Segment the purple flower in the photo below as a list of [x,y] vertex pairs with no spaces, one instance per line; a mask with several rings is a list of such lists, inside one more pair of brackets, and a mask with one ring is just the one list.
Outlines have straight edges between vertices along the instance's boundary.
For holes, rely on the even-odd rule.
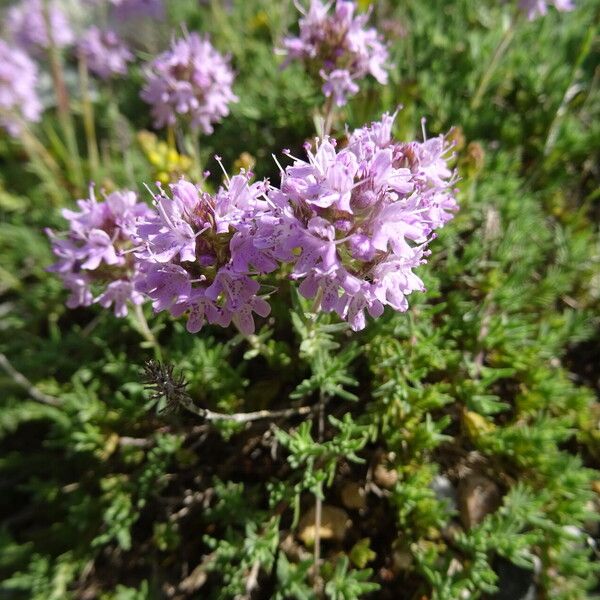
[[337,106],[341,106],[345,105],[347,101],[347,97],[354,95],[359,91],[359,86],[353,80],[349,71],[345,69],[336,69],[327,74],[324,70],[320,70],[320,75],[325,81],[322,87],[322,91],[326,97],[333,96],[334,101]]
[[[127,303],[141,304],[143,297],[134,287],[139,274],[139,267],[131,251],[134,246],[133,234],[139,221],[149,214],[150,210],[146,204],[137,202],[136,193],[129,191],[117,191],[106,196],[104,201],[98,202],[91,187],[89,199],[77,201],[79,210],[63,210],[63,215],[69,222],[69,230],[59,235],[48,229],[47,233],[52,243],[52,250],[59,260],[48,269],[57,273],[71,294],[66,304],[70,308],[98,303],[105,308],[114,305],[115,316],[122,317],[127,315]],[[99,290],[99,294],[94,297],[94,290]]]
[[[155,219],[149,219],[138,228],[138,235],[149,242],[147,246],[148,258],[154,262],[167,263],[177,257],[181,261],[196,261],[196,233],[191,225],[197,221],[193,212],[195,205],[195,200],[189,201],[190,193],[197,200],[199,192],[190,182],[181,181],[172,188],[174,192],[172,200],[163,193],[155,197],[157,213]],[[203,225],[199,223],[203,230]]]
[[559,11],[564,12],[574,10],[575,6],[573,0],[519,0],[519,8],[526,16],[530,21],[535,19],[540,16],[544,16],[548,10],[548,5],[552,5]]
[[206,322],[226,326],[233,322],[245,335],[254,332],[253,312],[265,317],[271,312],[268,303],[259,296],[260,285],[254,275],[272,272],[279,264],[269,248],[262,249],[254,244],[259,221],[270,212],[271,207],[265,195],[266,187],[264,183],[249,184],[250,175],[244,172],[229,179],[214,195],[203,192],[189,182],[182,180],[170,186],[170,197],[161,188],[154,198],[155,212],[139,223],[137,230],[139,245],[136,255],[141,265],[137,289],[150,297],[156,312],[166,310],[176,317],[187,314],[187,330],[196,333]]
[[91,281],[88,276],[84,273],[69,272],[62,275],[63,285],[70,291],[70,295],[66,302],[67,307],[74,309],[80,306],[90,306],[93,302],[93,296],[90,288],[91,286]]
[[151,297],[154,311],[170,310],[173,314],[176,309],[175,317],[181,315],[188,307],[192,294],[192,287],[190,275],[183,267],[173,264],[152,263],[148,261],[141,261],[140,266],[140,272],[141,276],[137,282],[136,289]]
[[117,317],[125,317],[128,313],[127,303],[130,302],[136,305],[142,304],[144,299],[141,293],[135,290],[133,281],[127,280],[118,280],[109,283],[105,290],[96,300],[103,308],[108,308],[114,304],[114,312]]
[[78,51],[84,58],[90,71],[102,79],[108,79],[116,75],[125,75],[127,71],[127,63],[133,60],[134,56],[114,31],[108,30],[102,30],[96,27],[91,27],[83,34],[78,43]]
[[234,75],[229,64],[229,59],[218,53],[208,40],[193,33],[173,42],[169,50],[156,57],[147,68],[147,80],[141,94],[142,99],[151,105],[156,127],[176,124],[178,115],[188,120],[193,128],[198,128],[207,134],[212,133],[214,124],[229,114],[229,104],[238,100],[232,90]]
[[18,136],[21,130],[20,119],[26,122],[39,121],[42,111],[42,107],[37,95],[36,88],[38,77],[37,66],[22,50],[10,46],[0,39],[0,126],[4,128],[13,136]]
[[450,219],[457,208],[453,187],[456,177],[447,164],[449,147],[441,136],[422,142],[401,143],[393,140],[391,134],[394,116],[384,115],[381,121],[350,134],[348,146],[338,151],[333,140],[326,138],[317,142],[316,151],[307,150],[308,160],[296,159],[282,174],[281,188],[270,193],[273,210],[261,222],[253,243],[264,249],[270,247],[273,256],[292,263],[292,279],[301,280],[299,292],[309,298],[319,297],[322,310],[335,312],[348,321],[355,331],[365,326],[365,310],[374,318],[382,314],[385,304],[401,312],[408,308],[407,296],[414,291],[424,290],[423,284],[413,270],[423,262],[428,252],[426,247],[433,234]]
[[[8,10],[6,20],[7,28],[16,44],[33,54],[37,54],[50,47],[50,39],[44,12],[43,0],[23,0]],[[59,48],[71,45],[75,38],[69,22],[66,15],[55,2],[49,1],[48,16],[54,44]]]
[[348,97],[357,93],[359,89],[356,82],[369,74],[382,84],[387,84],[388,50],[375,29],[366,27],[369,14],[355,15],[356,3],[348,0],[337,0],[332,14],[329,13],[330,4],[325,5],[319,0],[311,0],[308,10],[299,21],[299,37],[286,37],[283,42],[284,50],[287,56],[284,66],[295,60],[301,60],[313,76],[324,80],[322,90],[326,97],[332,96],[338,106],[344,105]]

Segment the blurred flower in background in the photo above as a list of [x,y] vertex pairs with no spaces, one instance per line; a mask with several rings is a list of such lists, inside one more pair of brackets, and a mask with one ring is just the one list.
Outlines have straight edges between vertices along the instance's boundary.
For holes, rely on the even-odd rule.
[[36,91],[36,86],[38,79],[38,72],[36,64],[21,50],[11,46],[4,41],[0,39],[0,125],[12,135],[17,137],[21,129],[20,121],[39,121],[42,111],[42,107]]
[[114,15],[116,19],[126,19],[138,17],[147,17],[157,19],[163,19],[165,16],[165,8],[162,0],[109,0],[114,9]]
[[192,32],[181,39],[173,41],[169,50],[159,55],[148,65],[146,83],[141,93],[141,98],[151,105],[156,128],[176,124],[179,117],[185,118],[193,129],[198,129],[207,134],[212,133],[214,124],[229,114],[229,104],[238,100],[232,89],[234,74],[229,63],[229,59],[218,52],[206,37],[202,37]]
[[[50,47],[50,41],[43,0],[24,0],[9,8],[6,17],[6,26],[15,43],[30,53],[37,54]],[[71,45],[76,39],[66,14],[56,2],[48,2],[48,15],[47,15],[51,31],[52,40],[55,46],[59,48]]]
[[532,20],[547,13],[549,5],[554,7],[559,11],[572,11],[575,7],[573,0],[519,0],[519,9],[526,15],[529,20]]
[[102,30],[94,26],[84,32],[78,42],[78,51],[85,60],[90,71],[102,79],[106,79],[118,75],[125,75],[127,71],[127,63],[134,59],[133,54],[120,38],[117,33],[111,30]]
[[308,70],[314,77],[324,81],[322,89],[326,97],[332,97],[338,106],[345,104],[348,97],[357,93],[359,88],[356,82],[370,74],[381,84],[386,84],[388,76],[387,72],[388,50],[381,37],[375,29],[366,27],[370,13],[355,15],[357,7],[356,2],[345,0],[337,0],[332,13],[330,13],[330,4],[325,5],[319,0],[311,0],[308,10],[299,21],[299,37],[287,36],[283,42],[284,50],[287,56],[284,66],[288,65],[292,60],[300,60],[304,62]]

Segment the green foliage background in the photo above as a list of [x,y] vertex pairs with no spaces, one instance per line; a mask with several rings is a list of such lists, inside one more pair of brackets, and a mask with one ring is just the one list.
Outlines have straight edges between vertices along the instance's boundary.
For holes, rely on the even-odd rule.
[[[327,598],[480,598],[502,593],[501,566],[510,563],[532,572],[539,598],[587,599],[596,588],[596,525],[599,485],[600,243],[598,234],[600,142],[598,2],[581,0],[572,14],[551,13],[535,22],[521,24],[477,111],[470,108],[471,97],[506,26],[510,8],[495,2],[410,0],[373,3],[373,19],[390,39],[395,66],[388,87],[367,85],[339,117],[352,129],[402,104],[395,131],[400,139],[419,137],[423,115],[432,135],[455,127],[461,210],[432,245],[431,261],[421,271],[429,292],[412,296],[407,314],[387,314],[352,336],[326,315],[314,320],[286,283],[273,299],[273,316],[248,340],[230,330],[207,329],[192,337],[181,324],[146,312],[166,360],[185,376],[191,396],[199,405],[227,412],[276,409],[326,398],[329,418],[321,444],[311,418],[251,424],[205,423],[187,413],[164,414],[143,388],[142,365],[153,353],[131,320],[118,320],[98,308],[67,310],[59,281],[45,270],[52,260],[43,227],[61,227],[60,209],[82,194],[66,165],[64,179],[51,178],[8,137],[0,137],[0,352],[39,390],[57,402],[39,402],[0,371],[0,598],[7,599],[285,598],[313,599],[311,549],[298,540],[299,522],[321,493],[327,506],[343,507],[343,490],[354,484],[366,493],[363,509],[344,508],[352,522],[343,540],[323,542],[323,592]],[[270,154],[286,147],[298,152],[314,131],[312,116],[321,106],[320,92],[296,65],[282,72],[273,49],[297,18],[292,2],[237,0],[231,4],[178,1],[169,4],[170,23],[211,33],[216,47],[232,53],[240,101],[214,135],[201,141],[205,165],[217,151],[229,168],[243,150],[255,156],[257,176],[278,177]],[[136,131],[150,128],[149,113],[137,96],[142,73],[138,68],[110,93],[99,88],[96,107],[100,136],[107,139],[102,180],[106,188],[151,182],[157,175],[136,141]],[[460,491],[476,476],[486,480],[500,500],[469,528],[454,504],[438,492],[441,481]],[[52,109],[40,129],[40,139],[63,165]],[[169,40],[171,29],[152,30],[139,57]],[[247,590],[254,571],[257,587]]]

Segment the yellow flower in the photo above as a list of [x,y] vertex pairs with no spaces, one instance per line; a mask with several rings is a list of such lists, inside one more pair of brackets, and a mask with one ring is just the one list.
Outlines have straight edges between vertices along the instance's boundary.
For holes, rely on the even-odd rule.
[[190,157],[179,153],[176,148],[170,146],[165,141],[159,140],[155,134],[147,131],[140,131],[137,137],[142,150],[148,161],[154,168],[153,175],[154,179],[166,184],[188,174],[193,162]]
[[233,169],[234,175],[243,169],[246,171],[251,171],[254,167],[256,163],[254,156],[247,152],[242,152],[237,159],[233,162]]

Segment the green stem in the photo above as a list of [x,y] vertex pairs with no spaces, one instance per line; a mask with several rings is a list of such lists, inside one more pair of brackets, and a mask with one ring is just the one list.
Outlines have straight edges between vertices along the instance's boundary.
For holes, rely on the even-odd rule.
[[99,176],[99,157],[96,133],[94,109],[90,96],[89,89],[89,81],[87,63],[85,57],[80,53],[78,59],[80,89],[82,104],[83,118],[91,177],[96,182]]
[[335,118],[335,105],[333,95],[331,95],[326,101],[324,108],[323,135],[323,137],[330,135],[333,125]]
[[120,145],[117,132],[119,131],[121,126],[120,121],[120,114],[116,92],[114,88],[113,81],[109,79],[108,84],[107,110],[109,130],[109,142],[104,157],[109,159],[105,161],[110,165],[105,165],[105,169],[113,171],[112,163],[113,161],[113,157],[120,154],[119,147]]
[[596,34],[596,28],[590,28],[587,33],[582,43],[575,63],[571,71],[571,75],[560,104],[556,112],[550,125],[544,147],[544,155],[547,156],[553,148],[557,137],[559,125],[567,111],[568,105],[571,99],[570,95],[579,69],[589,54],[592,48],[594,38]]
[[319,287],[315,295],[311,309],[312,317],[315,322],[318,318],[321,307],[323,296],[323,288]]
[[506,52],[513,38],[516,31],[516,18],[512,18],[510,23],[499,42],[484,72],[469,107],[473,110],[478,108],[493,76],[502,58]]
[[193,161],[193,166],[192,177],[199,182],[203,180],[203,169],[200,154],[200,145],[199,132],[196,128],[191,128],[187,136],[187,142],[188,150]]
[[133,312],[140,333],[151,345],[153,347],[156,360],[162,361],[162,352],[158,341],[151,330],[145,317],[142,306],[135,304]]
[[174,126],[169,124],[167,127],[167,143],[169,150],[176,150],[176,139]]
[[65,138],[69,153],[69,168],[75,185],[82,189],[84,188],[84,177],[75,134],[75,130],[71,113],[68,93],[64,79],[64,71],[59,50],[55,43],[49,13],[49,5],[48,0],[44,0],[43,5],[43,14],[47,31],[49,44],[48,50],[52,77],[57,104],[57,109],[59,121]]
[[[322,503],[323,486],[320,482],[319,487],[315,494],[315,523],[314,546],[313,558],[314,564],[314,590],[317,596],[320,597],[323,585],[320,572],[321,550]],[[325,410],[325,404],[326,400],[324,391],[321,388],[317,409],[317,439],[318,443],[322,443],[324,438]]]

